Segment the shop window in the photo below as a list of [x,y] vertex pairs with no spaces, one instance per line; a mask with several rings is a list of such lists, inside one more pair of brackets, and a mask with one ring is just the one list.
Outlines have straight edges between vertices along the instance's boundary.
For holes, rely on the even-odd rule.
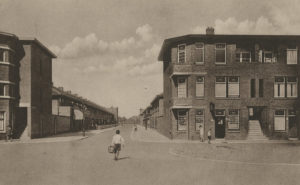
[[283,131],[287,130],[285,128],[285,110],[283,109],[279,109],[281,110],[275,110],[274,121],[274,130],[277,131]]
[[5,112],[4,111],[0,111],[0,131],[4,131],[5,129]]
[[287,49],[287,64],[297,64],[297,56],[298,50],[297,48],[295,49]]
[[216,54],[216,59],[215,63],[218,64],[226,64],[226,44],[216,44],[215,50]]
[[186,78],[182,77],[178,77],[177,80],[177,92],[178,98],[186,98],[187,96],[187,87],[186,89],[187,85],[186,82]]
[[187,129],[187,110],[177,110],[177,130],[182,131],[188,130]]
[[182,64],[185,63],[186,59],[186,53],[185,48],[186,50],[186,45],[184,44],[180,44],[182,45],[178,45],[178,63]]
[[202,109],[198,109],[196,110],[195,119],[195,130],[199,131],[200,130],[200,126],[201,124],[204,129],[204,110]]
[[197,77],[196,78],[196,97],[204,97],[204,77],[199,76]]
[[229,118],[228,125],[228,129],[231,130],[238,130],[239,128],[239,123],[240,125],[239,118],[239,110],[235,109],[229,109],[229,113],[228,118]]
[[198,64],[203,64],[204,62],[204,43],[202,43],[198,42],[200,43],[195,43],[196,52],[195,53],[196,60],[195,63]]

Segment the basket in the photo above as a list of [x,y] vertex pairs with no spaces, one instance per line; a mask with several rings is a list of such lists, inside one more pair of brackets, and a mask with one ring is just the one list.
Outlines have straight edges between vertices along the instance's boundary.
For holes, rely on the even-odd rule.
[[114,146],[110,146],[112,145],[108,146],[108,152],[110,153],[114,153]]

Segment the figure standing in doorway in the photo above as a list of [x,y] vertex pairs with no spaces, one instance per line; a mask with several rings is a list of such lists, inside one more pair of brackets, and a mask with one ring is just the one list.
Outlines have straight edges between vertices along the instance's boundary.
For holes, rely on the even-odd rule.
[[212,143],[210,142],[211,140],[211,128],[210,128],[207,134],[208,138],[208,144]]
[[202,125],[201,124],[199,128],[200,130],[200,141],[203,142],[204,142],[204,129]]

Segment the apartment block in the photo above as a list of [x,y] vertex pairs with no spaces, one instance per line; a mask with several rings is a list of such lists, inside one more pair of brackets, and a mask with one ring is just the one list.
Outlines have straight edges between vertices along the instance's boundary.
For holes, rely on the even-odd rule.
[[16,127],[16,123],[15,116],[19,102],[20,97],[19,92],[19,86],[20,78],[19,74],[20,60],[25,56],[24,50],[22,46],[19,41],[18,37],[12,34],[8,33],[0,32],[0,139],[5,139],[7,134],[15,133]]
[[195,140],[199,138],[199,128],[201,124],[204,128],[206,139],[208,130],[211,130],[213,139],[255,139],[253,140],[299,138],[300,105],[299,98],[299,93],[300,62],[299,58],[300,36],[296,35],[216,35],[213,28],[208,28],[206,34],[187,35],[166,39],[162,46],[158,59],[163,62],[164,108],[164,125],[161,132],[170,138]]

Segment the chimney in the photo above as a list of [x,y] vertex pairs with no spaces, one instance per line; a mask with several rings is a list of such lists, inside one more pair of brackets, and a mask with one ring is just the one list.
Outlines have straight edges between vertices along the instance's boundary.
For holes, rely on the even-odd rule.
[[207,27],[206,30],[206,35],[214,35],[214,28],[212,27]]

